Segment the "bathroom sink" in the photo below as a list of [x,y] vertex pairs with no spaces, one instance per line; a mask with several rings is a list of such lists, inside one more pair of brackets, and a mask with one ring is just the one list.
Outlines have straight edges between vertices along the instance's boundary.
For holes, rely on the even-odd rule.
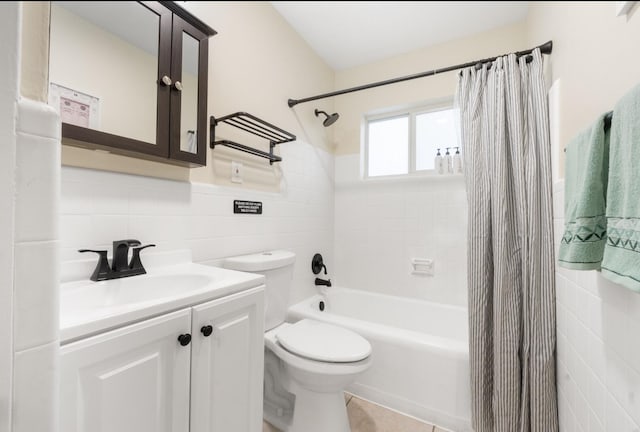
[[63,294],[62,313],[78,310],[89,310],[97,308],[110,308],[120,305],[132,305],[142,302],[146,302],[183,295],[191,291],[202,289],[214,281],[211,277],[204,275],[174,274],[156,275],[126,278],[100,282],[84,285],[76,290],[67,290]]
[[264,284],[264,276],[191,263],[184,263],[159,269],[152,269],[143,275],[97,282],[87,280],[64,283],[61,285],[60,306],[60,323],[61,341],[64,343],[99,332],[213,299],[258,286]]

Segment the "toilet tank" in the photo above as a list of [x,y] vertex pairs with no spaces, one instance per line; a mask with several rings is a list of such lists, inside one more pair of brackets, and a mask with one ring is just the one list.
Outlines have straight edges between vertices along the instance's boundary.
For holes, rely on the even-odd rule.
[[286,317],[293,274],[293,265],[295,261],[295,254],[289,251],[279,250],[227,258],[223,260],[223,266],[229,269],[265,275],[265,331],[269,330],[284,322]]

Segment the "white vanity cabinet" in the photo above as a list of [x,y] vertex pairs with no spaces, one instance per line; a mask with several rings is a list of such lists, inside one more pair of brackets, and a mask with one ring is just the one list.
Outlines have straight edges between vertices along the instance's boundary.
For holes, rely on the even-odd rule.
[[185,309],[68,344],[61,348],[61,367],[60,432],[114,432],[118,431],[145,432],[183,432],[188,430],[189,418],[189,396],[190,346],[181,346],[177,341],[178,335],[191,332],[191,309]]
[[[262,411],[264,288],[258,287],[139,322],[61,346],[60,365],[61,369],[60,430],[67,432],[260,432],[262,427]],[[207,337],[201,329],[211,325],[211,332]],[[186,333],[191,335],[191,342],[184,345]]]
[[[192,375],[191,386],[191,432],[262,432],[264,332],[263,291],[252,295],[238,294],[193,307],[192,319],[194,332],[193,336],[191,366]],[[208,330],[213,330],[207,338]]]

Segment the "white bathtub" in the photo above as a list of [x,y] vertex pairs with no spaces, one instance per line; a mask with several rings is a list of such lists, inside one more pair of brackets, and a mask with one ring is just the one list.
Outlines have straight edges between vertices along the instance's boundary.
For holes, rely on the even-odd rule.
[[[292,306],[289,310],[288,320],[293,322],[303,318],[310,318],[346,327],[360,334],[369,340],[373,349],[373,365],[348,390],[356,395],[412,416],[457,432],[471,431],[470,420],[470,388],[469,383],[467,313],[466,308],[342,288],[333,287],[326,290],[324,295],[318,295]],[[324,301],[324,311],[320,311],[319,302]]]

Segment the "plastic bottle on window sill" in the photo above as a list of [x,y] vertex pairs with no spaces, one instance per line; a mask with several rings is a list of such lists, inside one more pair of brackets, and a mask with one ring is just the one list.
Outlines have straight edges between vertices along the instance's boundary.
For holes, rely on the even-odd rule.
[[443,158],[440,152],[440,151],[439,147],[437,150],[437,154],[435,158],[435,162],[434,163],[437,174],[443,174],[444,172],[444,165]]
[[449,151],[450,147],[446,148],[446,152],[444,158],[444,173],[447,174],[452,174],[453,172],[452,156],[451,156]]
[[463,170],[462,169],[462,161],[461,156],[459,151],[459,147],[456,147],[456,152],[453,157],[453,173],[456,174],[462,174]]

